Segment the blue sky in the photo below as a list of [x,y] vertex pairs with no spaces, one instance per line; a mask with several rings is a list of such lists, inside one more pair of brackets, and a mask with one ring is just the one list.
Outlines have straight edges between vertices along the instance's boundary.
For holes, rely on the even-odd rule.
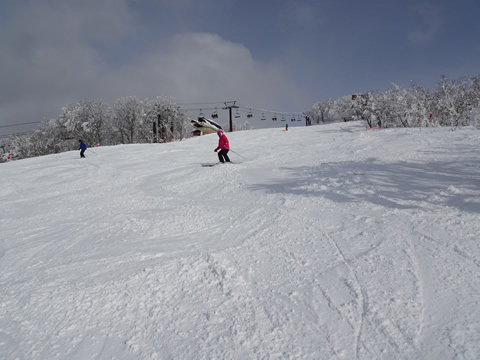
[[[62,106],[87,98],[100,99],[110,103],[123,96],[136,96],[142,99],[173,95],[180,104],[201,103],[219,103],[233,99],[247,107],[285,112],[301,112],[309,110],[315,102],[370,90],[383,91],[394,83],[407,88],[413,82],[434,90],[442,73],[453,79],[480,74],[480,2],[473,0],[402,1],[368,0],[361,1],[305,0],[255,1],[239,0],[1,0],[0,5],[0,83],[0,125],[39,121],[58,116]],[[0,135],[21,130],[25,127],[0,127]]]

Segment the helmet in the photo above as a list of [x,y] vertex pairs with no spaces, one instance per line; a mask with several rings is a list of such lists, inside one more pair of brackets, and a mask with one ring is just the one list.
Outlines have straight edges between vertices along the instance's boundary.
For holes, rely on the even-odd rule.
[[216,132],[218,133],[217,134],[220,136],[224,133],[222,132],[224,131],[220,130]]

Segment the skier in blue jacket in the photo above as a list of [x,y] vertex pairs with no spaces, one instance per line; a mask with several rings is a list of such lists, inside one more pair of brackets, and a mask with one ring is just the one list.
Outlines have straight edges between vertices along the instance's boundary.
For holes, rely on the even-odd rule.
[[86,144],[80,139],[79,141],[80,145],[79,151],[80,150],[81,150],[80,152],[80,156],[81,158],[85,158],[85,157],[84,153],[87,148]]

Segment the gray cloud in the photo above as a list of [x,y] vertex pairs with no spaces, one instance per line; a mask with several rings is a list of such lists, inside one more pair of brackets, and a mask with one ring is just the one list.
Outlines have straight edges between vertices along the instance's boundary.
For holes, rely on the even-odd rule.
[[97,45],[118,41],[119,37],[131,30],[132,22],[124,2],[120,1],[114,3],[106,1],[89,1],[80,2],[64,1],[21,2],[22,8],[13,8],[7,21],[2,23],[0,34],[0,62],[3,70],[0,74],[0,105],[0,120],[1,124],[40,120],[46,115],[52,115],[52,107],[57,107],[58,113],[65,101],[84,95],[95,81],[105,72],[107,67],[96,49]]
[[[31,1],[13,13],[8,23],[2,26],[0,61],[8,71],[1,71],[0,80],[3,85],[0,91],[0,124],[40,120],[59,115],[62,106],[87,98],[100,98],[110,103],[119,97],[133,95],[142,98],[151,98],[161,95],[175,96],[179,102],[224,101],[236,99],[254,106],[281,107],[288,94],[296,85],[288,76],[288,71],[279,64],[258,62],[244,45],[227,41],[218,35],[206,33],[183,33],[150,45],[148,50],[144,50],[125,56],[126,61],[118,65],[107,64],[103,56],[105,49],[118,43],[128,36],[135,42],[133,35],[140,26],[124,1],[113,2],[109,1],[62,2],[50,0],[39,3]],[[301,96],[301,89],[296,92]]]

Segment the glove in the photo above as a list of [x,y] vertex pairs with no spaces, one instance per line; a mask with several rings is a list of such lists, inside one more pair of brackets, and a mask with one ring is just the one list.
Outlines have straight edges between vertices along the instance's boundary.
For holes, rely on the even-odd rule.
[[214,152],[217,152],[217,149],[215,149]]

